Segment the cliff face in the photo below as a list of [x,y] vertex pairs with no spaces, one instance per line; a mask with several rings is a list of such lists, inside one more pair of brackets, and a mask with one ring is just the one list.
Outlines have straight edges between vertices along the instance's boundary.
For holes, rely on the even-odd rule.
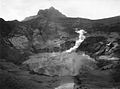
[[[19,66],[20,70],[12,68],[11,70],[17,71],[17,73],[21,75],[20,76],[17,80],[22,79],[20,80],[25,81],[23,77],[28,75],[31,76],[30,79],[33,79],[34,74],[36,75],[37,73],[36,79],[34,80],[30,80],[30,84],[33,82],[35,87],[40,88],[39,83],[42,81],[37,80],[37,78],[42,78],[38,75],[44,74],[51,77],[56,76],[73,75],[71,76],[77,75],[75,78],[76,87],[81,87],[81,83],[82,84],[91,88],[96,88],[103,86],[102,88],[109,88],[107,87],[110,83],[111,85],[110,87],[113,87],[113,80],[114,81],[118,82],[114,84],[116,84],[120,82],[119,78],[118,80],[120,69],[119,71],[120,48],[120,16],[116,17],[103,19],[99,20],[94,20],[79,18],[73,18],[67,17],[54,8],[52,6],[51,8],[43,10],[39,10],[38,14],[34,16],[28,17],[24,20],[20,22],[18,21],[5,21],[2,19],[0,19],[0,63],[1,61],[0,72],[3,77],[4,74],[11,76],[11,78],[17,77],[17,75],[10,71],[6,69],[6,66],[9,70],[6,63],[8,61],[9,66],[13,66],[15,65]],[[76,51],[72,53],[68,54],[62,54],[62,52],[74,46],[75,42],[79,35],[75,33],[75,28],[83,29],[87,31],[86,38]],[[96,62],[90,61],[90,63],[86,56],[84,61],[82,60],[78,61],[78,59],[83,57],[78,53],[80,53],[83,52],[90,56],[91,58],[95,59]],[[78,69],[82,70],[83,76],[81,74],[74,72],[80,70]],[[91,84],[90,82],[91,78],[95,77],[97,79],[96,80],[92,80]],[[99,80],[98,85],[94,86],[97,80]],[[79,68],[75,66],[73,67],[77,63],[80,67],[81,68]],[[26,70],[25,71],[21,70],[22,68]],[[85,65],[83,69],[81,66]],[[49,81],[49,79],[45,81],[42,82],[44,82]],[[84,82],[88,81],[88,83],[87,84]],[[29,81],[28,77],[26,81],[28,81]],[[9,64],[10,62],[14,64],[10,64]],[[112,81],[112,84],[110,82],[108,81]],[[52,81],[53,85],[55,84]],[[79,65],[79,63],[83,63],[81,64]],[[22,75],[20,71],[22,71]],[[104,80],[100,80],[100,78],[102,79]],[[105,82],[104,84],[101,82]],[[45,89],[49,89],[51,88],[47,88]],[[45,87],[47,87],[46,84]],[[53,88],[53,86],[50,87]],[[75,61],[77,62],[72,62]],[[111,72],[112,69],[112,74]],[[35,88],[30,88],[33,89]]]

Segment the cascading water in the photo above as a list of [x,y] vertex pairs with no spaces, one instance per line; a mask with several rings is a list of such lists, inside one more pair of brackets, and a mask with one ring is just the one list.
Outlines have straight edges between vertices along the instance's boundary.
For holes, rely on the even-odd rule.
[[64,51],[67,52],[71,52],[76,50],[84,40],[86,37],[85,38],[84,33],[88,33],[86,31],[82,29],[80,30],[79,30],[76,28],[75,32],[79,34],[79,38],[80,39],[76,40],[75,45],[76,46],[74,46],[68,50]]
[[[76,39],[75,46],[71,47],[68,51],[67,49],[65,52],[62,53],[70,53],[76,50],[84,40],[86,37],[83,35],[88,32],[86,32],[86,31],[82,29],[80,30],[79,31],[77,27],[75,31],[75,32],[79,34],[79,39],[77,41]],[[67,83],[63,84],[56,88],[54,89],[73,89],[74,87],[74,82],[72,83]],[[82,56],[87,56],[84,54],[82,54]]]

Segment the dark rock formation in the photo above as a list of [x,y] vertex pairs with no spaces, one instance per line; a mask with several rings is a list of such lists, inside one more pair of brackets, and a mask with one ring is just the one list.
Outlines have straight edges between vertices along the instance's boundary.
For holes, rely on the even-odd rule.
[[40,10],[39,10],[38,14],[36,15],[38,15],[51,18],[63,18],[67,17],[53,7],[48,8],[50,9]]

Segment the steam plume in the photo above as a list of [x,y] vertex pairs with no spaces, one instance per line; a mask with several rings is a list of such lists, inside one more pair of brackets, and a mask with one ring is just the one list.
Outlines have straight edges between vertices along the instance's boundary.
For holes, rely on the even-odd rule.
[[64,51],[67,52],[71,52],[76,50],[84,40],[86,37],[85,38],[84,33],[88,33],[86,31],[82,29],[80,30],[79,31],[77,27],[75,31],[75,32],[79,34],[79,38],[80,39],[76,40],[75,46],[74,46],[68,50]]

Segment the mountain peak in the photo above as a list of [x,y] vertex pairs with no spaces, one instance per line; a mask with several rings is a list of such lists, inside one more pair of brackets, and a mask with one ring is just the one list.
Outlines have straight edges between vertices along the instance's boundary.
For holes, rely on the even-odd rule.
[[27,21],[33,19],[40,18],[38,17],[43,17],[51,19],[58,18],[65,18],[66,16],[60,12],[52,6],[50,8],[43,10],[40,9],[37,14],[37,15],[32,16],[28,17],[27,17],[22,21]]
[[48,9],[43,10],[39,10],[37,15],[43,16],[46,17],[54,18],[59,17],[67,17],[64,15],[52,6],[53,7],[51,7]]
[[48,9],[51,10],[57,10],[52,6]]

